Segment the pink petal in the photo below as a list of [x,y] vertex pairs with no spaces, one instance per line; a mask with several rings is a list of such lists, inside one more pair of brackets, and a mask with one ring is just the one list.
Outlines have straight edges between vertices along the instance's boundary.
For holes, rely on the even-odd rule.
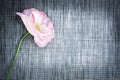
[[44,47],[48,44],[47,43],[42,41],[40,43],[39,39],[35,38],[34,39],[35,43],[40,47]]
[[33,21],[26,15],[25,15],[22,13],[17,12],[16,14],[20,16],[26,28],[30,34],[35,35],[37,34],[35,33],[36,31]]
[[44,23],[43,22],[43,20],[46,16],[46,14],[42,12],[35,9],[32,9],[31,11],[35,20],[35,22],[39,23],[40,24]]
[[[34,36],[34,40],[36,44],[40,47],[45,47],[48,43],[52,42],[51,41],[54,37],[54,28],[52,23],[50,19],[51,18],[48,18],[46,14],[43,12],[33,8],[29,9],[26,9],[22,12],[24,13],[21,13],[17,12],[16,14],[20,16],[23,22],[24,23],[26,28],[27,28],[28,32]],[[42,30],[39,30],[36,28],[35,23],[38,23],[40,25],[41,29]]]

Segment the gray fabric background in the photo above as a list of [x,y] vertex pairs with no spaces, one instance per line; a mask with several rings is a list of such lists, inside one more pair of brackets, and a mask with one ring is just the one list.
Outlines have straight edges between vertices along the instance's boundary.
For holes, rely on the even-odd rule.
[[32,36],[28,36],[24,41],[22,45],[21,49],[14,68],[12,72],[11,79],[9,80],[120,80],[120,50],[119,52],[120,45],[119,41],[120,37],[120,0],[4,0],[0,2],[0,38],[1,36],[0,45],[0,80],[4,80],[9,68],[10,64],[12,61],[19,41],[22,34],[26,32],[25,26],[19,16],[14,13],[22,11],[27,8],[32,8],[32,7],[45,12],[51,19],[54,25],[55,33],[55,37],[53,41],[44,48],[39,48],[34,42]]

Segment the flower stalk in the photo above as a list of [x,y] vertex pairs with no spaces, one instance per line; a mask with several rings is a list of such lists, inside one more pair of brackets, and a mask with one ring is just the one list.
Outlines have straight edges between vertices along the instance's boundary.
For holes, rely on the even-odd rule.
[[17,48],[16,53],[10,66],[8,73],[7,72],[6,80],[9,80],[11,73],[15,63],[19,53],[21,45],[23,41],[29,34],[28,32],[24,34],[23,35],[21,38]]

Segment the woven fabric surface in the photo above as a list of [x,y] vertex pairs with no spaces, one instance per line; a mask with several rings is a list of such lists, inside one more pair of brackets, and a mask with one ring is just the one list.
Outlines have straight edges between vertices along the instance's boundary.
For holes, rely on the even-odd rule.
[[120,37],[120,0],[4,0],[0,2],[0,38],[1,36],[0,45],[1,45],[0,52],[0,80],[4,80],[6,76],[11,63],[15,54],[16,49],[21,36],[26,32],[27,32],[25,27],[20,17],[15,14],[28,8],[35,8],[44,12],[49,16],[53,23],[55,31],[55,36],[51,43],[46,46],[47,47],[41,48],[34,43],[34,39],[31,35],[26,38],[23,43],[13,70],[11,75],[10,80],[120,80],[120,45],[119,41]]

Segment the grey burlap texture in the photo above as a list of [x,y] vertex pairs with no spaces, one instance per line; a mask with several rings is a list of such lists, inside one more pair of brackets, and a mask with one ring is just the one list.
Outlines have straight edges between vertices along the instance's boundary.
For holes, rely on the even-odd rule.
[[40,48],[35,44],[32,36],[27,37],[24,41],[21,48],[20,52],[11,75],[11,80],[111,80],[120,79],[120,62],[119,41],[120,31],[119,25],[120,18],[119,14],[120,11],[119,0],[9,0],[1,1],[1,9],[1,17],[0,21],[1,25],[1,32],[0,36],[2,37],[1,42],[0,65],[0,80],[4,80],[11,62],[12,62],[18,43],[22,34],[26,32],[25,26],[19,17],[15,13],[23,10],[27,8],[32,8],[32,7],[45,12],[51,19],[54,25],[55,33],[55,37],[53,41],[44,48]]

